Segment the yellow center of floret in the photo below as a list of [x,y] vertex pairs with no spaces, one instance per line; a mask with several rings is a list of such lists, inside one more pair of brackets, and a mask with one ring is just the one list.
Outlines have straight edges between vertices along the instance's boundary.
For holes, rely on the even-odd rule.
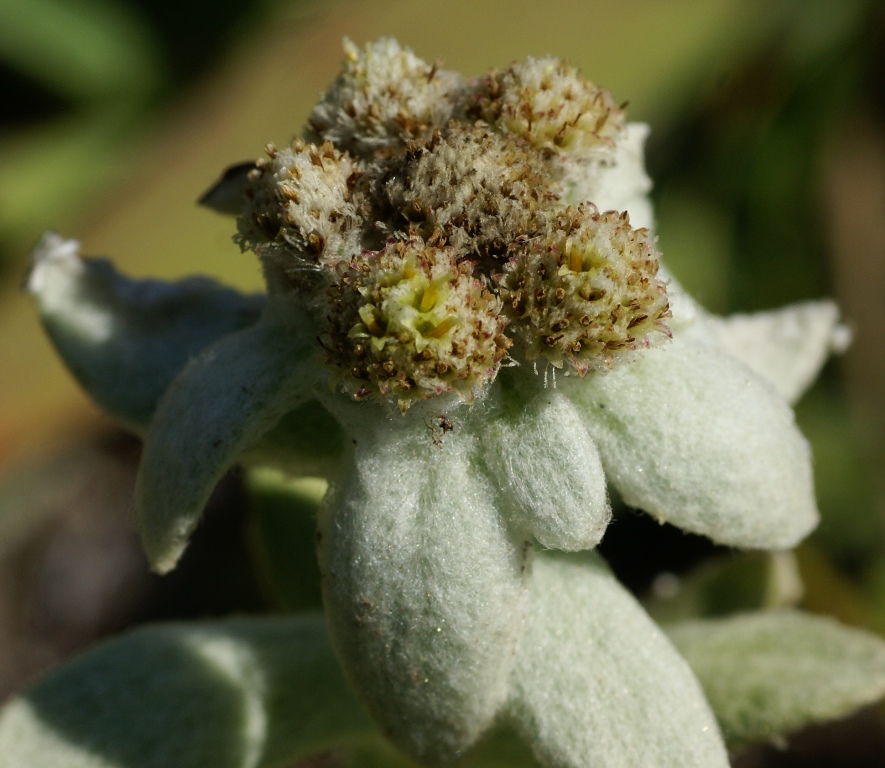
[[524,345],[526,359],[543,358],[558,368],[568,361],[579,374],[610,369],[619,361],[631,358],[636,351],[669,336],[666,321],[670,314],[665,284],[658,277],[658,257],[648,231],[631,229],[627,215],[614,212],[599,214],[592,205],[568,211],[551,225],[552,230],[545,239],[508,263],[500,280],[501,297],[512,324],[511,331]]
[[392,242],[380,251],[363,254],[339,269],[339,278],[328,291],[333,311],[324,342],[331,362],[341,373],[341,384],[357,399],[379,394],[396,400],[403,411],[415,401],[452,391],[468,401],[494,377],[511,342],[503,333],[506,320],[501,313],[500,300],[488,289],[484,280],[473,275],[473,263],[458,260],[455,249],[430,247],[418,238],[403,242]]
[[413,343],[417,352],[422,353],[432,343],[438,343],[447,337],[458,321],[457,316],[446,313],[445,300],[449,294],[446,287],[453,279],[453,275],[446,273],[430,281],[423,272],[416,271],[414,257],[409,256],[399,271],[384,274],[378,282],[375,292],[365,287],[362,292],[366,296],[381,298],[380,304],[368,303],[361,305],[358,310],[359,321],[349,330],[348,337],[354,339],[367,339],[374,349],[381,351],[387,344],[404,343]]

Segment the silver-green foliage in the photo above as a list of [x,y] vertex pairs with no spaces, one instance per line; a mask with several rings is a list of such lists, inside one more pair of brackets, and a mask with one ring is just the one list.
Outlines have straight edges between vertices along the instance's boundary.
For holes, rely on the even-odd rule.
[[842,717],[860,707],[878,701],[885,693],[885,642],[870,633],[845,627],[832,620],[792,611],[772,611],[739,615],[725,619],[688,622],[668,628],[668,634],[700,680],[728,743],[739,744],[771,739],[814,723]]
[[54,672],[9,705],[0,720],[0,767],[55,766],[59,768],[206,768],[272,768],[332,748],[373,745],[382,741],[347,686],[327,639],[322,617],[239,620],[213,624],[167,625],[137,631],[98,647]]

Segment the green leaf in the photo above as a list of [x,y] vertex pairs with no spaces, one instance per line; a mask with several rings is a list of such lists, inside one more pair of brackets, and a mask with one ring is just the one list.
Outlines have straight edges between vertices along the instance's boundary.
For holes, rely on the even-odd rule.
[[[268,304],[263,294],[245,295],[205,277],[192,277],[176,282],[147,279],[132,279],[118,273],[108,260],[80,258],[78,243],[48,232],[35,249],[27,287],[35,298],[43,325],[60,356],[83,388],[101,408],[136,433],[145,434],[162,395],[188,362],[220,338],[255,325]],[[243,458],[251,463],[276,464],[290,473],[305,475],[330,475],[343,449],[343,433],[335,420],[315,402],[307,402],[287,413]]]
[[643,605],[655,621],[661,624],[694,619],[719,617],[766,608],[781,608],[795,605],[802,596],[802,583],[793,551],[757,552],[738,552],[734,551],[705,561],[683,576],[677,577],[670,574],[661,574],[656,580],[649,595],[643,599]]
[[[283,768],[304,757],[339,748],[392,755],[349,689],[330,646],[321,616],[231,621],[200,625],[169,625],[142,629],[100,646],[56,670],[7,705],[0,716],[0,768],[227,768]],[[361,761],[352,765],[386,764]]]
[[230,166],[223,173],[220,179],[201,196],[198,202],[203,205],[219,213],[236,216],[240,214],[244,207],[245,203],[244,187],[250,172],[256,169],[255,161],[247,161]]
[[535,760],[530,748],[510,727],[498,727],[490,734],[475,748],[471,750],[463,761],[458,764],[460,768],[537,768],[540,764]]
[[244,463],[274,466],[293,476],[312,476],[331,477],[336,471],[344,450],[346,438],[337,421],[316,400],[310,400],[296,407],[281,418],[277,425],[264,435],[256,446],[245,453],[242,458]]
[[267,313],[258,324],[224,338],[205,350],[178,375],[164,394],[147,435],[136,491],[136,508],[144,546],[153,567],[160,573],[173,569],[216,483],[245,450],[252,447],[288,412],[311,397],[316,371],[310,325],[296,315],[277,318]]
[[267,302],[262,295],[246,296],[206,278],[192,278],[173,283],[156,280],[133,280],[119,274],[110,262],[102,259],[81,259],[76,242],[48,232],[34,250],[33,265],[28,281],[28,290],[35,296],[42,322],[56,349],[83,388],[107,412],[137,432],[145,431],[162,393],[192,357],[223,336],[255,324]]
[[810,724],[844,716],[862,706],[875,702],[885,695],[885,641],[867,632],[842,626],[832,620],[791,611],[774,611],[741,615],[727,619],[690,622],[666,628],[667,632],[699,678],[728,742],[735,745],[776,738]]
[[745,315],[738,314],[723,318],[711,318],[707,320],[723,348],[743,362],[752,370],[770,382],[788,402],[795,403],[814,381],[829,356],[834,352],[844,351],[850,340],[850,331],[839,322],[839,310],[832,301],[817,301],[790,305],[776,310]]
[[727,768],[728,761],[717,726],[695,676],[659,629],[597,556],[538,553],[530,579],[531,599],[529,617],[518,650],[509,715],[542,764],[562,768]]
[[290,479],[275,470],[257,469],[249,472],[247,483],[250,501],[250,541],[255,568],[266,590],[277,605],[289,612],[309,608],[321,609],[320,576],[316,554],[315,543],[319,505],[328,484],[319,478]]
[[436,445],[422,413],[393,414],[370,403],[357,403],[332,395],[337,418],[350,427],[354,446],[321,513],[317,551],[323,580],[323,599],[332,639],[350,680],[385,734],[406,752],[431,765],[452,762],[486,734],[507,696],[515,649],[523,624],[526,591],[522,572],[529,545],[507,530],[496,503],[496,488],[481,469],[479,459],[484,447],[479,431],[486,423],[481,411],[456,410],[453,429]]

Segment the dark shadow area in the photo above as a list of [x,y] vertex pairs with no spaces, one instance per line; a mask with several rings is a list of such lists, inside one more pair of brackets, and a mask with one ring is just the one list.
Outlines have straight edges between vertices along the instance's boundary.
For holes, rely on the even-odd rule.
[[655,578],[662,573],[683,574],[713,554],[730,552],[729,548],[713,544],[709,539],[686,532],[672,525],[659,523],[646,514],[622,505],[615,504],[614,516],[598,549],[608,562],[615,575],[630,591],[637,595],[647,592]]
[[4,699],[42,673],[98,641],[127,628],[149,621],[216,617],[263,612],[273,607],[255,577],[248,539],[249,523],[245,488],[237,471],[227,475],[218,486],[178,567],[168,576],[152,575],[142,550],[133,515],[134,484],[140,455],[140,441],[120,430],[109,429],[79,435],[71,445],[35,467],[22,469],[11,493],[7,479],[2,498],[28,494],[28,506],[16,508],[22,530],[13,538],[5,537],[0,564],[0,699]]
[[843,720],[810,727],[789,738],[785,747],[780,748],[768,745],[752,747],[737,755],[732,762],[734,768],[881,768],[885,763],[885,724],[880,707],[868,707]]
[[0,61],[0,91],[3,95],[3,104],[0,113],[0,131],[16,130],[37,122],[48,120],[61,116],[71,108],[71,102],[44,85],[39,81]]

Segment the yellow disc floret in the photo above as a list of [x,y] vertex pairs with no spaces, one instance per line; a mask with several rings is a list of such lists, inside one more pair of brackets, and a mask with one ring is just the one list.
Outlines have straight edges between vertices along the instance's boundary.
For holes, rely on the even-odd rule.
[[647,230],[630,228],[628,215],[612,211],[600,214],[591,204],[568,210],[551,223],[551,232],[544,243],[531,247],[508,263],[500,280],[500,291],[505,310],[512,320],[511,331],[524,348],[523,352],[528,360],[543,358],[558,368],[568,361],[581,376],[590,371],[605,371],[637,350],[670,336],[665,320],[670,316],[665,283],[658,277],[659,257]]
[[329,291],[331,311],[323,340],[330,362],[340,372],[343,386],[356,400],[375,395],[396,400],[403,411],[413,402],[452,391],[467,401],[495,377],[511,341],[502,333],[507,320],[501,313],[500,299],[489,291],[484,281],[474,275],[472,262],[458,259],[455,249],[430,247],[418,238],[403,242],[390,242],[382,251],[364,253],[339,269],[339,277]]

